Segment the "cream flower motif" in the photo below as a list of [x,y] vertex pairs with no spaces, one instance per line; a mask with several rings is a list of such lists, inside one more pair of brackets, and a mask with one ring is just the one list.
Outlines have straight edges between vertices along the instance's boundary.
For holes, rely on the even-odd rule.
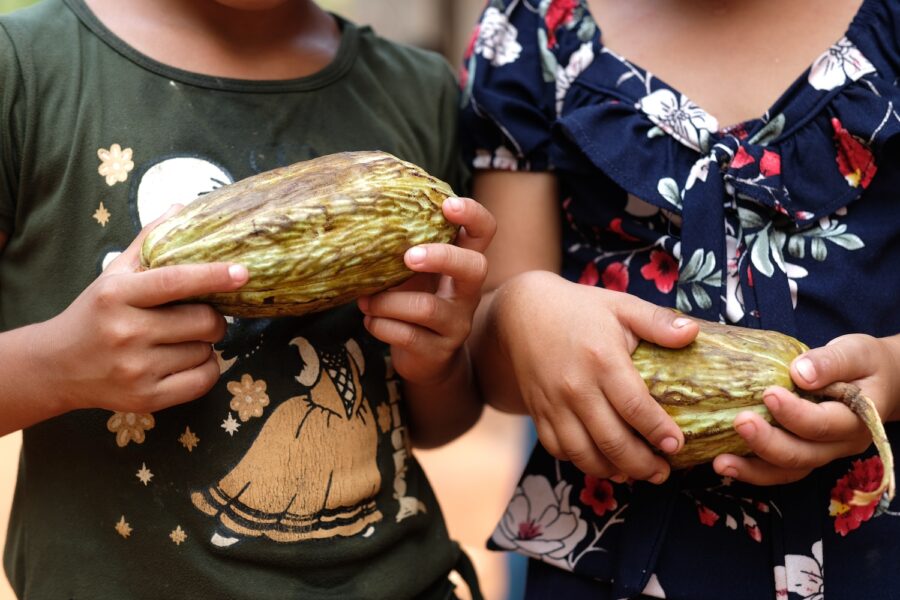
[[141,444],[145,439],[145,431],[152,429],[155,424],[155,420],[152,414],[146,413],[120,412],[116,412],[107,420],[107,427],[109,431],[116,434],[116,442],[119,447],[125,447],[129,442],[133,441],[137,444]]
[[237,412],[243,423],[254,417],[261,417],[265,406],[269,405],[269,398],[266,392],[266,382],[262,380],[255,380],[248,374],[243,374],[240,382],[232,381],[227,383],[227,389],[233,396],[230,405],[231,409]]
[[638,101],[637,108],[646,114],[650,120],[662,130],[682,143],[698,152],[706,152],[705,145],[710,133],[718,131],[719,125],[716,119],[683,95],[676,96],[672,91],[662,88],[651,93]]
[[809,70],[808,79],[809,84],[816,89],[826,91],[834,89],[844,84],[848,81],[855,81],[865,75],[877,71],[873,65],[851,41],[844,37],[832,46],[815,60]]
[[567,559],[587,533],[588,526],[586,521],[580,518],[580,508],[570,506],[569,498],[572,486],[563,480],[553,488],[546,477],[531,475],[524,478],[492,536],[493,541],[503,548],[521,553],[568,570],[572,568]]
[[128,174],[134,167],[134,162],[132,161],[133,153],[131,148],[122,149],[119,144],[113,143],[108,150],[103,148],[98,149],[97,153],[101,163],[98,169],[99,174],[105,178],[106,182],[109,186],[113,186],[118,182],[122,182],[126,181]]
[[575,79],[594,61],[593,42],[585,42],[571,56],[568,64],[564,67],[557,67],[555,83],[555,95],[557,116],[561,115],[564,102],[567,93]]
[[481,56],[490,61],[493,66],[500,66],[511,63],[517,60],[522,50],[522,46],[517,40],[518,30],[514,25],[510,24],[507,15],[494,7],[490,7],[485,12],[479,27],[478,37],[474,46],[474,53]]

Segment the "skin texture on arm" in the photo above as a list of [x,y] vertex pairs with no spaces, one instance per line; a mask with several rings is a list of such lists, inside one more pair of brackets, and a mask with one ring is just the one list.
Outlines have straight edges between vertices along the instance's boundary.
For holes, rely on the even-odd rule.
[[668,477],[670,467],[644,440],[666,452],[675,452],[683,446],[683,433],[651,397],[629,358],[640,338],[673,348],[688,343],[697,335],[696,324],[670,311],[625,294],[569,282],[559,275],[561,257],[560,224],[555,177],[547,173],[482,172],[476,176],[475,195],[498,220],[498,236],[487,252],[489,264],[488,291],[480,305],[470,343],[480,385],[487,401],[499,409],[531,414],[541,443],[556,458],[572,461],[581,471],[600,478],[619,474],[660,483]]

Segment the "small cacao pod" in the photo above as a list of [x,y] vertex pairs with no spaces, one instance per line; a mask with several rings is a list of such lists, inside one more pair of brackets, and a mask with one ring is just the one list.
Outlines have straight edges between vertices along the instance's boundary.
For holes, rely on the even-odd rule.
[[240,290],[191,299],[211,304],[225,314],[243,317],[295,316],[324,310],[398,284],[413,274],[403,263],[404,252],[415,244],[452,242],[459,228],[445,219],[441,207],[444,200],[454,194],[450,186],[417,166],[381,151],[359,151],[328,155],[261,173],[215,190],[195,200],[171,218],[154,228],[142,243],[141,266],[146,269],[189,263],[230,262],[246,265],[251,278]]
[[711,461],[717,455],[727,453],[742,455],[751,454],[750,449],[733,427],[734,418],[742,411],[754,411],[771,423],[773,419],[763,401],[764,390],[774,385],[786,388],[805,398],[816,401],[831,399],[842,401],[859,416],[869,429],[882,460],[884,473],[878,489],[870,491],[855,490],[851,504],[865,505],[879,499],[886,491],[890,500],[894,494],[893,456],[880,417],[872,401],[861,394],[858,387],[839,382],[812,393],[795,388],[789,372],[791,361],[809,348],[801,342],[780,332],[752,329],[697,320],[700,327],[697,337],[691,344],[679,349],[669,349],[644,341],[640,342],[631,358],[653,398],[660,403],[684,433],[685,445],[679,453],[665,456],[674,468],[683,468]]

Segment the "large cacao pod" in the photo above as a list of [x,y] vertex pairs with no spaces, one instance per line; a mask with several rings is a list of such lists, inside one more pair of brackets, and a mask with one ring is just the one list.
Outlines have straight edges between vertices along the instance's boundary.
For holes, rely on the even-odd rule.
[[881,420],[873,403],[855,386],[843,383],[833,384],[814,393],[799,390],[792,381],[789,370],[792,360],[809,349],[802,342],[778,332],[745,328],[697,320],[700,330],[694,342],[680,349],[664,348],[645,341],[640,342],[632,356],[632,360],[654,399],[659,402],[685,434],[685,445],[679,453],[665,456],[674,468],[683,468],[711,461],[716,456],[723,453],[746,455],[752,452],[733,427],[734,418],[743,410],[756,412],[769,422],[774,421],[763,401],[764,390],[773,385],[781,386],[811,400],[835,399],[846,403],[867,425],[882,459],[885,472],[877,490],[856,490],[852,503],[865,505],[881,498],[884,493],[894,498],[893,456]]
[[330,308],[395,285],[412,275],[402,260],[407,249],[418,244],[452,242],[459,228],[445,219],[440,206],[453,192],[449,185],[412,164],[384,152],[362,151],[332,154],[268,171],[220,188],[201,197],[151,231],[142,245],[141,262],[143,268],[203,262],[234,262],[247,266],[251,278],[240,290],[192,299],[212,304],[224,314],[242,317],[267,317],[306,314]]

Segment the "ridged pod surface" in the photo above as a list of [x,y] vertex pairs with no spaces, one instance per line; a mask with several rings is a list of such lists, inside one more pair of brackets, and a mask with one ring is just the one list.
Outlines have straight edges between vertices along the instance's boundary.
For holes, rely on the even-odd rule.
[[811,400],[835,399],[843,402],[863,420],[871,432],[885,469],[883,480],[877,490],[856,491],[854,504],[866,504],[880,498],[885,491],[891,499],[894,495],[893,458],[881,420],[871,400],[862,395],[858,387],[843,383],[833,384],[814,393],[797,390],[790,376],[790,363],[809,348],[805,344],[789,336],[773,331],[751,329],[697,320],[700,330],[694,342],[681,349],[664,348],[645,341],[640,342],[632,356],[632,360],[654,399],[659,402],[685,434],[685,445],[679,453],[665,456],[676,469],[708,462],[721,453],[746,455],[752,452],[733,427],[734,418],[742,411],[754,411],[770,422],[774,420],[763,402],[765,388],[775,385],[783,387]]
[[151,231],[142,245],[141,262],[144,268],[204,262],[234,262],[247,266],[251,279],[239,291],[214,294],[195,299],[212,304],[224,314],[242,317],[265,317],[299,315],[324,310],[398,284],[413,274],[403,263],[403,254],[412,246],[425,243],[448,243],[454,239],[459,228],[445,219],[441,207],[444,200],[454,194],[450,186],[415,165],[378,150],[332,154],[268,171],[220,188],[198,199]]

